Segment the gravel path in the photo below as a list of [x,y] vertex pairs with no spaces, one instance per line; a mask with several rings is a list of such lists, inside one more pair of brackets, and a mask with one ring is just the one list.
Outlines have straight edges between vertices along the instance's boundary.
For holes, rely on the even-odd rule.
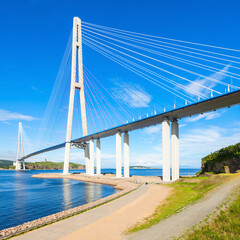
[[168,218],[164,220],[150,228],[130,235],[128,239],[131,240],[144,240],[148,239],[155,240],[160,240],[171,239],[174,237],[180,236],[183,232],[190,228],[204,219],[210,214],[218,207],[219,207],[226,198],[230,195],[233,190],[235,186],[240,184],[240,178],[239,176],[235,179],[218,187],[213,192],[203,199],[192,205],[186,207],[183,211]]

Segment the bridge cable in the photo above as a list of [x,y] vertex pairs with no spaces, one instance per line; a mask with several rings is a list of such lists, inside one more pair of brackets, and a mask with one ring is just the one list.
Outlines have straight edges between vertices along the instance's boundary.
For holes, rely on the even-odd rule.
[[[113,123],[114,126],[116,123],[112,117],[109,111],[106,107],[103,101],[105,101],[106,105],[107,104],[109,103],[104,99],[104,96],[100,89],[97,87],[96,83],[93,82],[95,81],[89,81],[89,82],[92,87],[92,90],[93,88],[95,92],[98,97],[98,98],[102,105],[105,109],[109,117],[112,122],[111,124]],[[88,79],[92,80],[92,79],[88,73],[87,72],[86,70],[85,73],[88,77]]]
[[[93,107],[93,108],[98,120],[99,120],[99,122],[103,129],[104,129],[104,127],[103,123],[96,110],[96,108],[95,108],[93,103],[91,97],[89,97],[91,103]],[[86,86],[89,90],[91,95],[89,96],[92,96],[92,92],[86,80],[85,81]]]
[[[160,42],[171,45],[183,47],[182,48],[192,49],[195,50],[209,53],[222,56],[229,57],[237,59],[240,59],[239,57],[237,57],[225,54],[218,53],[201,49],[200,49],[189,47],[182,45],[165,42],[154,39],[143,37],[142,36],[152,37],[162,39],[173,41],[179,41],[180,43],[180,40],[177,40],[169,39],[161,37],[150,35],[139,33],[133,32],[107,27],[102,26],[94,24],[90,24],[85,22],[81,22],[83,23],[83,26],[90,25],[100,28],[110,31],[116,32],[127,35],[133,36],[144,39],[150,40],[156,42]],[[220,47],[213,46],[209,45],[205,45],[205,47],[212,47],[224,50],[226,50],[240,52],[240,50],[233,49]],[[194,43],[184,41],[186,42],[185,43],[193,44]],[[202,46],[205,44],[201,44]],[[184,42],[183,40],[182,42]]]
[[[112,52],[105,49],[101,47],[98,48],[105,50],[103,51],[110,53],[112,55],[117,57],[117,58],[121,59],[126,62],[149,73],[158,77],[165,81],[169,82],[175,86],[182,88],[187,91],[192,93],[198,96],[199,96],[199,93],[200,92],[194,92],[196,91],[192,90],[173,81],[158,74],[139,65],[131,61],[119,56],[119,55],[112,53]],[[184,94],[180,92],[159,81],[158,82],[155,78],[154,81],[167,87],[181,94]],[[203,98],[206,98],[206,96],[200,94]],[[197,100],[193,99],[191,100],[195,101]],[[186,95],[188,98],[190,97]],[[123,61],[118,60],[121,62]],[[94,46],[96,46],[95,43]],[[95,50],[97,51],[96,48]],[[102,53],[101,51],[100,53]],[[116,59],[115,57],[114,59]],[[84,43],[85,45],[85,42]]]
[[100,113],[101,113],[102,116],[104,121],[105,121],[106,125],[106,128],[104,128],[105,131],[107,127],[108,129],[108,124],[105,117],[103,112],[104,112],[98,102],[98,101],[95,96],[97,94],[92,93],[94,92],[96,93],[92,87],[90,87],[90,82],[91,82],[88,78],[86,74],[85,75],[86,84],[88,85],[93,97],[94,101],[95,101]]
[[[150,59],[167,65],[171,67],[177,68],[178,69],[195,75],[200,76],[207,79],[214,81],[217,81],[209,77],[207,77],[201,74],[194,73],[194,72],[177,66],[160,60],[155,58],[153,58],[144,54],[142,54],[133,50],[126,48],[116,44],[110,42],[102,39],[99,40],[101,40],[123,49],[134,53]],[[91,38],[91,37],[85,35],[88,39],[92,39],[91,40],[107,47],[115,50],[116,51],[121,52],[119,51],[96,40]],[[180,76],[168,71],[161,68],[159,69],[162,70],[178,77],[182,78],[186,80],[186,79],[187,78],[180,77]],[[221,93],[213,89],[209,88],[205,86],[203,87],[206,88],[211,91],[213,91],[219,94],[221,94]],[[199,85],[199,83],[193,82],[193,84]],[[122,52],[121,53],[125,55],[129,55]],[[148,65],[155,66],[153,65],[148,63]],[[99,39],[99,38],[94,36],[94,37]],[[140,61],[143,61],[141,60],[137,59]],[[133,59],[134,57],[131,56]],[[187,81],[191,81],[189,80],[187,80]],[[225,85],[222,83],[221,83],[221,84]],[[203,86],[202,84],[201,86]]]
[[[182,58],[167,54],[149,49],[151,53],[154,53],[158,55],[163,56],[170,59],[177,61],[194,66],[210,71],[215,72],[214,70],[221,71],[221,69],[210,66],[192,61]],[[146,47],[145,49],[141,47],[127,43],[128,42],[123,42],[119,40],[111,38],[105,35],[100,34],[89,30],[88,29],[84,29],[84,31],[90,32],[97,35],[116,41],[121,42],[125,44],[139,48],[147,51]],[[240,75],[232,72],[228,71],[229,74],[223,73],[221,74],[223,75],[235,78],[236,79],[240,80],[240,78],[239,78],[232,76],[233,75],[238,76],[240,77]],[[191,55],[183,54],[184,55],[191,57],[194,57],[201,60],[208,61],[212,62],[216,64],[220,64],[226,66],[226,64],[224,64],[201,58],[196,57]],[[165,48],[161,48],[144,43],[144,45],[150,46],[153,47],[167,51],[173,52],[178,54],[182,54],[178,52],[169,50]],[[124,37],[114,34],[109,34],[114,36],[116,36],[115,35],[120,38],[126,39],[126,37]],[[130,39],[130,41],[136,42],[139,43],[139,40],[134,40]],[[232,68],[240,69],[239,67],[236,67],[231,65]],[[105,31],[101,31],[99,32],[103,32]],[[211,69],[215,69],[213,70],[209,70]],[[206,69],[209,68],[211,68],[210,69]]]
[[85,67],[88,71],[94,78],[101,86],[109,95],[124,111],[128,114],[128,117],[129,115],[132,119],[133,116],[119,103],[112,95],[102,84],[90,71],[86,68],[86,65]]
[[[90,118],[89,119],[91,119],[94,125],[96,133],[97,131],[98,133],[98,130],[96,126],[95,120],[94,119],[96,118],[94,118],[90,109],[90,105],[93,107],[90,101],[89,95],[88,92],[89,90],[87,88],[86,86],[85,91],[86,95],[85,93],[86,104],[86,108],[89,114],[90,114]],[[88,121],[92,122],[90,120]],[[92,125],[90,124],[89,124],[90,126]]]
[[[102,45],[106,46],[106,47],[114,50],[115,51],[120,52],[120,53],[130,57],[136,60],[144,63],[158,69],[168,73],[175,76],[192,83],[196,85],[198,85],[202,87],[211,91],[213,91],[219,94],[221,94],[221,93],[212,89],[195,82],[190,80],[186,78],[170,72],[166,70],[151,64],[144,61],[140,59],[134,57],[128,54],[122,52],[106,45],[102,43],[100,43]],[[98,41],[94,40],[92,41],[97,42],[99,43]],[[89,38],[88,36],[87,39]],[[86,37],[85,35],[84,37]]]
[[[159,83],[159,84],[154,82],[150,80],[149,79],[149,78],[154,80],[157,81],[151,77],[150,77],[145,74],[140,75],[142,74],[136,73],[140,71],[135,70],[137,71],[135,71],[131,70],[134,68],[127,66],[125,65],[127,64],[122,63],[118,60],[117,60],[112,57],[108,57],[110,56],[106,54],[101,51],[98,50],[94,47],[93,47],[87,43],[85,41],[85,44],[94,49],[110,59],[118,63],[122,66],[123,66],[133,72],[140,76],[141,76],[150,82],[151,82],[156,85],[171,93],[180,98],[181,98],[186,101],[191,102],[189,101],[185,98],[182,97],[175,93],[174,93],[168,89],[165,88],[159,85],[160,84],[161,84],[163,83]],[[148,77],[144,77],[141,75],[145,75]],[[184,95],[183,93],[179,92],[179,93]],[[178,90],[172,89],[173,90],[177,91]],[[186,95],[189,99],[190,97]],[[195,101],[194,98],[193,100]],[[167,85],[166,87],[168,87]]]
[[[107,99],[104,94],[100,91],[100,90],[99,88],[99,93],[100,93],[103,99],[108,105],[112,111],[121,123],[124,123],[122,118],[121,117],[116,111],[114,107]],[[94,86],[97,88],[98,88],[96,84],[97,83],[91,82],[96,85]],[[116,123],[114,120],[114,124],[116,125]],[[88,70],[91,75],[92,73]],[[94,78],[98,81],[95,77]]]

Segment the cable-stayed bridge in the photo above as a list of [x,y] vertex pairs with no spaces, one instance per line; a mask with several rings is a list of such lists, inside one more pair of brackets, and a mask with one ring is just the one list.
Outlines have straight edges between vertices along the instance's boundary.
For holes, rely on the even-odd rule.
[[[124,162],[124,177],[129,177],[129,132],[134,130],[162,123],[163,181],[170,181],[170,166],[172,161],[172,180],[179,179],[179,131],[178,120],[187,117],[232,106],[240,103],[240,92],[239,83],[240,77],[238,73],[240,69],[238,60],[240,59],[236,54],[239,50],[201,44],[154,36],[116,29],[83,22],[78,18],[74,18],[72,37],[67,45],[71,45],[72,56],[71,63],[71,81],[68,111],[66,141],[62,143],[25,155],[20,161],[39,154],[61,148],[65,148],[64,167],[64,174],[68,174],[70,151],[71,147],[83,148],[85,154],[86,174],[94,175],[94,143],[96,139],[96,160],[97,174],[101,174],[101,149],[100,140],[105,137],[116,135],[116,176],[121,178],[122,159],[121,154],[122,143],[121,136],[124,132],[123,156]],[[171,108],[167,110],[161,103],[156,101],[153,105],[152,114],[140,114],[146,103],[146,95],[142,94],[141,88],[134,89],[130,87],[122,93],[120,88],[115,96],[83,65],[82,43],[117,64],[135,74],[150,85],[154,86],[154,90],[162,94],[166,92],[173,103]],[[80,102],[82,137],[72,140],[72,132],[74,105],[76,99]],[[118,99],[126,98],[130,105],[135,107],[124,106]],[[89,126],[94,126],[96,131],[89,133]],[[156,105],[162,106],[162,111],[156,110]],[[123,116],[128,116],[129,121],[123,121]],[[113,125],[107,128],[108,121]],[[106,96],[110,96],[111,102]],[[68,51],[65,55],[69,56]],[[230,56],[229,52],[234,53]],[[160,101],[163,99],[159,96]]]

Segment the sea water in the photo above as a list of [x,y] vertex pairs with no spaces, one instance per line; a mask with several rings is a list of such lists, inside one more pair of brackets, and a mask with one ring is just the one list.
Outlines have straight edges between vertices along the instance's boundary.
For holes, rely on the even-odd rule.
[[118,191],[111,186],[107,185],[83,182],[69,179],[53,179],[31,178],[31,175],[43,172],[58,172],[56,171],[40,171],[36,170],[30,171],[29,170],[23,171],[0,170],[0,204],[1,208],[0,215],[0,230],[14,226],[46,216],[81,205],[100,199],[115,193]]

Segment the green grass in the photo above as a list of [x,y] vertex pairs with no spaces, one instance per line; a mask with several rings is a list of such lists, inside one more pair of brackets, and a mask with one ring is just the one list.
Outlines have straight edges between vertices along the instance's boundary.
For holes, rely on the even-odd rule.
[[239,188],[235,190],[234,194],[236,199],[232,202],[228,208],[224,210],[223,209],[218,213],[216,217],[209,221],[199,226],[195,227],[190,231],[184,235],[179,238],[179,239],[190,240],[203,240],[212,239],[216,240],[220,239],[231,240],[235,240],[240,239],[240,188],[238,187]]
[[168,197],[164,203],[156,208],[154,214],[149,217],[144,219],[144,221],[137,224],[128,229],[127,233],[135,232],[139,230],[146,229],[156,224],[162,220],[182,210],[181,209],[189,204],[193,203],[204,196],[208,192],[220,184],[230,179],[230,175],[224,174],[219,175],[214,175],[207,177],[199,177],[185,178],[181,179],[177,182],[166,186],[172,187],[172,194]]

